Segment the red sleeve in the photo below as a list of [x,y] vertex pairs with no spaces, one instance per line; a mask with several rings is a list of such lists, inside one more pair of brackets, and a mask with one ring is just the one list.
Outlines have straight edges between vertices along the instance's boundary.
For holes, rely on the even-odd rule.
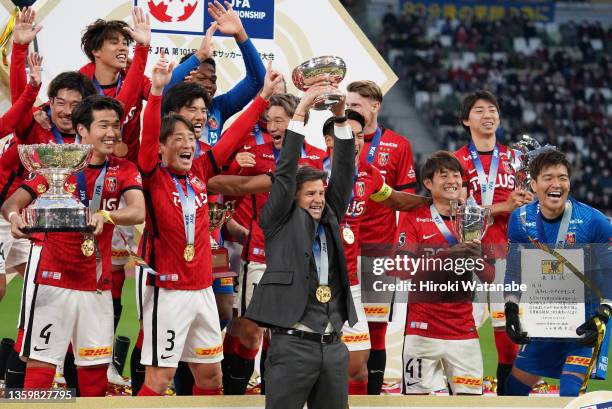
[[417,183],[412,150],[409,142],[405,141],[401,146],[401,151],[399,157],[400,158],[397,165],[396,172],[395,183],[391,187],[399,191],[404,191],[410,193],[415,193],[416,191]]
[[462,156],[464,155],[463,148],[461,148],[453,153],[453,154],[457,159],[461,165],[463,169],[463,173],[462,180],[463,186],[467,186],[468,182],[469,182],[468,177],[468,170],[466,162],[464,161]]
[[242,112],[220,139],[218,143],[211,149],[212,156],[207,154],[200,157],[196,161],[204,160],[203,164],[206,172],[205,174],[207,179],[217,174],[216,169],[219,169],[243,143],[246,137],[250,137],[250,132],[268,106],[268,102],[259,96],[257,96],[245,111]]
[[138,155],[138,167],[145,176],[151,174],[159,162],[158,156],[159,148],[159,137],[161,125],[161,104],[162,96],[151,95],[144,112],[141,143]]
[[122,119],[122,123],[133,107],[137,105],[143,97],[143,79],[145,78],[144,73],[147,62],[149,48],[138,44],[135,49],[134,56],[132,63],[119,93],[116,98],[118,100],[123,104],[124,112],[124,116]]
[[29,192],[33,198],[39,197],[38,196],[46,191],[48,187],[48,183],[45,177],[41,175],[37,174],[32,180],[25,179],[20,187],[24,189]]
[[11,100],[14,104],[23,92],[27,84],[26,65],[26,61],[28,50],[28,45],[13,43],[10,68],[10,82]]
[[0,162],[3,170],[9,170],[18,168],[21,163],[20,160],[18,150],[19,143],[13,138],[12,141],[6,143],[10,143],[10,145],[6,151],[2,154]]
[[10,109],[0,118],[0,138],[12,132],[20,124],[22,119],[30,113],[37,96],[40,89],[40,85],[35,88],[28,84],[25,89],[16,102],[14,102]]
[[120,190],[122,194],[129,190],[133,189],[137,189],[142,190],[142,179],[140,174],[136,166],[131,162],[126,160],[122,162],[123,170],[120,175],[121,176],[120,185]]
[[379,192],[382,188],[385,183],[385,179],[384,178],[378,169],[374,166],[370,165],[371,173],[371,178],[373,186],[372,194]]

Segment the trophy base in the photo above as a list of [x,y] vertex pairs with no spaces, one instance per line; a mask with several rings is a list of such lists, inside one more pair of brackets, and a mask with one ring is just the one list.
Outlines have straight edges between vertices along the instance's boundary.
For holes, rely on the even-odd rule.
[[89,209],[84,206],[71,197],[58,200],[53,200],[40,197],[37,201],[23,210],[22,216],[26,226],[23,231],[28,233],[47,232],[90,232],[93,230],[88,226],[89,218]]
[[229,257],[227,249],[222,247],[217,248],[211,248],[212,258],[212,273],[214,279],[220,278],[233,277],[237,276],[237,273],[231,271],[229,264]]

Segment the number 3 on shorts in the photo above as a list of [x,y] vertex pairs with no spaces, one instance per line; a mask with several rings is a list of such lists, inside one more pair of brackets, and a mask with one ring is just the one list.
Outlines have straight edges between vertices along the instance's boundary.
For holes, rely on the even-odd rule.
[[165,351],[171,351],[173,350],[175,345],[174,341],[175,337],[175,332],[172,330],[167,330],[168,336],[170,337],[166,340],[169,344],[169,346],[165,348]]

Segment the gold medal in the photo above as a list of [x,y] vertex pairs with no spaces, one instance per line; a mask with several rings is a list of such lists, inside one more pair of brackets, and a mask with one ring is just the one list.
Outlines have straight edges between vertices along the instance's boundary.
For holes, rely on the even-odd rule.
[[84,240],[81,245],[81,250],[84,256],[89,257],[93,255],[95,251],[95,246],[94,241],[90,236],[86,236]]
[[119,157],[125,157],[127,154],[129,150],[128,145],[123,142],[119,142],[114,145],[113,150],[113,155]]
[[331,289],[329,286],[325,285],[319,285],[316,291],[316,297],[318,301],[322,303],[326,303],[330,301],[331,297]]
[[195,253],[195,247],[193,244],[189,244],[185,246],[183,254],[185,261],[190,262],[194,259]]
[[351,245],[355,242],[355,238],[354,234],[348,225],[345,225],[342,230],[342,235],[344,240],[347,244]]

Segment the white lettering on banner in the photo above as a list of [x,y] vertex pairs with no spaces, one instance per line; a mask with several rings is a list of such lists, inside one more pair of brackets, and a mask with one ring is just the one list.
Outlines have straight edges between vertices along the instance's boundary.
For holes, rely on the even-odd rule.
[[251,8],[250,4],[250,0],[229,0],[230,4],[235,8]]
[[248,11],[243,10],[239,10],[237,11],[236,11],[240,18],[252,19],[256,19],[260,20],[265,19],[266,15],[266,12]]

